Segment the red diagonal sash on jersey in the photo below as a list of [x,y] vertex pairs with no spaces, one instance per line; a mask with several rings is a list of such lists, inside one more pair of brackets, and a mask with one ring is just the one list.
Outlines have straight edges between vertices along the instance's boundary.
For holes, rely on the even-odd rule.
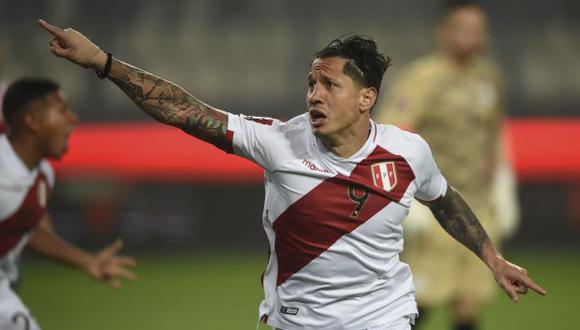
[[37,177],[34,183],[29,190],[18,210],[10,216],[0,222],[0,256],[4,256],[9,250],[16,246],[24,235],[34,229],[46,211],[46,201],[50,192],[50,188],[44,175],[41,172]]
[[[276,219],[273,226],[276,233],[276,244],[275,248],[278,260],[278,270],[277,285],[279,285],[322,253],[344,235],[350,233],[385,207],[392,201],[399,202],[408,186],[415,176],[410,166],[402,156],[392,154],[378,145],[373,152],[364,160],[358,164],[349,177],[339,175],[325,180],[293,204]],[[373,182],[373,176],[372,165],[384,162],[393,162],[396,168],[397,182],[390,192],[380,187]],[[360,195],[365,187],[371,191],[364,205],[356,217],[352,216],[354,210],[357,206],[349,196],[348,190],[350,185],[355,185],[356,194]]]

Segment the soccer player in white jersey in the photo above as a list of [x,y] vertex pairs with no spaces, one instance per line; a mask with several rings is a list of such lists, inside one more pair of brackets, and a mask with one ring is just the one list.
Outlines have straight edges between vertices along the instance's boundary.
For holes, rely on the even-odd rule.
[[427,144],[417,135],[402,131],[392,126],[375,124],[370,118],[389,59],[380,54],[372,39],[356,36],[334,41],[314,56],[307,79],[308,85],[306,100],[308,111],[286,122],[231,114],[202,103],[179,86],[113,58],[75,30],[58,28],[41,20],[40,25],[55,37],[50,42],[50,52],[84,67],[95,69],[100,78],[106,77],[123,90],[142,110],[163,123],[177,127],[196,137],[255,162],[265,169],[266,193],[262,223],[267,234],[270,250],[269,262],[263,277],[265,296],[259,310],[261,320],[278,329],[353,329],[409,329],[417,313],[410,269],[397,258],[403,247],[401,223],[405,217],[412,199],[416,198],[430,206],[438,221],[451,235],[478,255],[489,267],[499,284],[513,301],[530,288],[541,294],[546,292],[528,277],[525,270],[504,260],[491,243],[475,216],[461,196],[447,183],[437,168]]
[[77,122],[77,117],[71,110],[58,85],[53,81],[42,79],[21,79],[11,84],[6,91],[3,100],[3,112],[6,124],[6,134],[0,134],[0,330],[40,330],[35,320],[11,287],[18,277],[17,259],[25,246],[46,257],[80,269],[96,280],[102,281],[113,287],[120,287],[119,277],[135,279],[134,273],[125,267],[136,264],[132,258],[115,255],[121,249],[122,243],[118,241],[94,254],[79,249],[65,242],[53,231],[51,219],[47,212],[47,203],[55,181],[54,175],[50,165],[44,158],[60,158],[67,150],[69,136]]

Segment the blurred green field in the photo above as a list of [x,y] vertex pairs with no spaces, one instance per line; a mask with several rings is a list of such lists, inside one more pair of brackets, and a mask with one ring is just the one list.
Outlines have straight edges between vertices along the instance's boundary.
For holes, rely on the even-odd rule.
[[[153,255],[143,256],[139,259],[139,282],[128,283],[121,290],[113,290],[93,282],[78,272],[29,257],[23,261],[23,282],[20,289],[21,296],[34,313],[44,330],[129,330],[168,329],[175,330],[188,329],[221,330],[256,329],[257,308],[262,296],[259,278],[264,266],[265,256],[257,254],[240,254],[190,255],[181,254],[169,256]],[[486,310],[483,330],[522,329],[579,329],[578,302],[580,295],[580,254],[573,252],[531,252],[515,251],[506,254],[508,258],[526,267],[530,274],[550,292],[545,298],[530,294],[515,305],[504,296],[499,294],[495,303]],[[446,329],[446,314],[439,309],[426,320],[424,329]]]

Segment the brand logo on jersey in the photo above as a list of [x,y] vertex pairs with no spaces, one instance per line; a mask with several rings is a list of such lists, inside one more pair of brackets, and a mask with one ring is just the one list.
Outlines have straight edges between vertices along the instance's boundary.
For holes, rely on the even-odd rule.
[[46,207],[47,199],[47,189],[45,181],[41,180],[38,183],[37,194],[38,202],[39,206],[43,208]]
[[305,159],[303,159],[302,164],[311,170],[325,173],[330,173],[330,171],[324,168],[321,168],[317,166],[313,163]]
[[392,161],[388,162],[383,162],[372,165],[371,168],[373,180],[374,185],[385,190],[389,192],[393,190],[397,184],[397,176],[395,162]]
[[281,306],[280,309],[280,313],[285,314],[293,315],[297,315],[299,310],[299,308],[295,307]]

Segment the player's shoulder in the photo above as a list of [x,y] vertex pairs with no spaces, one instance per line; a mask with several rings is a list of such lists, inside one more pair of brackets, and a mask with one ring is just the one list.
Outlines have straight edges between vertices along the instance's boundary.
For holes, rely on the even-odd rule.
[[7,138],[5,134],[0,134],[0,185],[5,185],[12,181],[12,176],[10,170],[11,165],[8,160],[11,153],[12,153],[9,146]]
[[289,141],[295,149],[299,144],[301,147],[306,147],[312,135],[310,125],[310,117],[308,113],[305,113],[300,115],[296,116],[285,122],[281,124],[280,129],[283,135],[285,140]]
[[[0,134],[0,184],[5,185],[19,185],[29,180],[29,179],[34,180],[34,178],[24,174],[24,181],[22,181],[23,175],[18,171],[15,170],[22,167],[21,162],[16,160],[17,157],[9,143],[5,134]],[[38,167],[38,173],[44,175],[47,179],[48,183],[53,187],[55,180],[54,170],[48,161],[42,159]]]
[[230,122],[230,126],[233,131],[239,131],[248,133],[239,135],[238,140],[251,139],[250,136],[257,136],[261,145],[267,145],[275,148],[280,151],[285,146],[302,144],[306,143],[307,135],[312,131],[308,128],[309,122],[309,118],[308,113],[296,116],[286,121],[267,117],[262,117],[239,115]]
[[230,116],[239,119],[237,120],[245,121],[249,123],[254,123],[266,126],[269,126],[278,125],[280,121],[278,119],[270,117],[259,116],[240,114],[230,114]]
[[426,154],[430,154],[430,149],[427,143],[420,135],[398,127],[394,125],[386,124],[377,124],[377,144],[382,147],[396,154],[398,154],[406,158],[415,158],[413,159],[421,158]]
[[409,64],[403,72],[405,76],[419,80],[424,79],[431,77],[435,75],[440,71],[443,66],[443,62],[441,61],[440,57],[435,54],[431,54],[419,58]]
[[289,119],[286,121],[276,120],[277,130],[282,134],[288,138],[294,138],[298,136],[302,136],[307,135],[310,131],[309,114],[305,113]]
[[267,126],[286,129],[290,129],[302,126],[307,122],[306,114],[299,115],[286,121],[277,118],[260,116],[248,115],[240,114],[238,115],[232,114],[229,115],[236,117],[240,120],[246,121],[246,122],[264,126],[269,127]]
[[495,61],[489,58],[483,56],[479,56],[474,60],[476,69],[481,75],[486,76],[491,79],[496,81],[498,83],[502,83],[503,79],[500,69]]
[[424,144],[425,142],[423,138],[418,134],[410,131],[391,124],[377,124],[377,139],[379,143],[401,143],[409,145],[420,144]]
[[411,67],[417,69],[415,70],[424,69],[430,69],[432,68],[441,66],[442,62],[441,58],[442,57],[437,54],[430,54],[420,57],[413,62],[412,61]]
[[286,121],[281,123],[281,125],[283,125],[288,129],[298,129],[306,127],[309,123],[309,118],[310,118],[308,113],[304,113],[299,115],[298,115]]

